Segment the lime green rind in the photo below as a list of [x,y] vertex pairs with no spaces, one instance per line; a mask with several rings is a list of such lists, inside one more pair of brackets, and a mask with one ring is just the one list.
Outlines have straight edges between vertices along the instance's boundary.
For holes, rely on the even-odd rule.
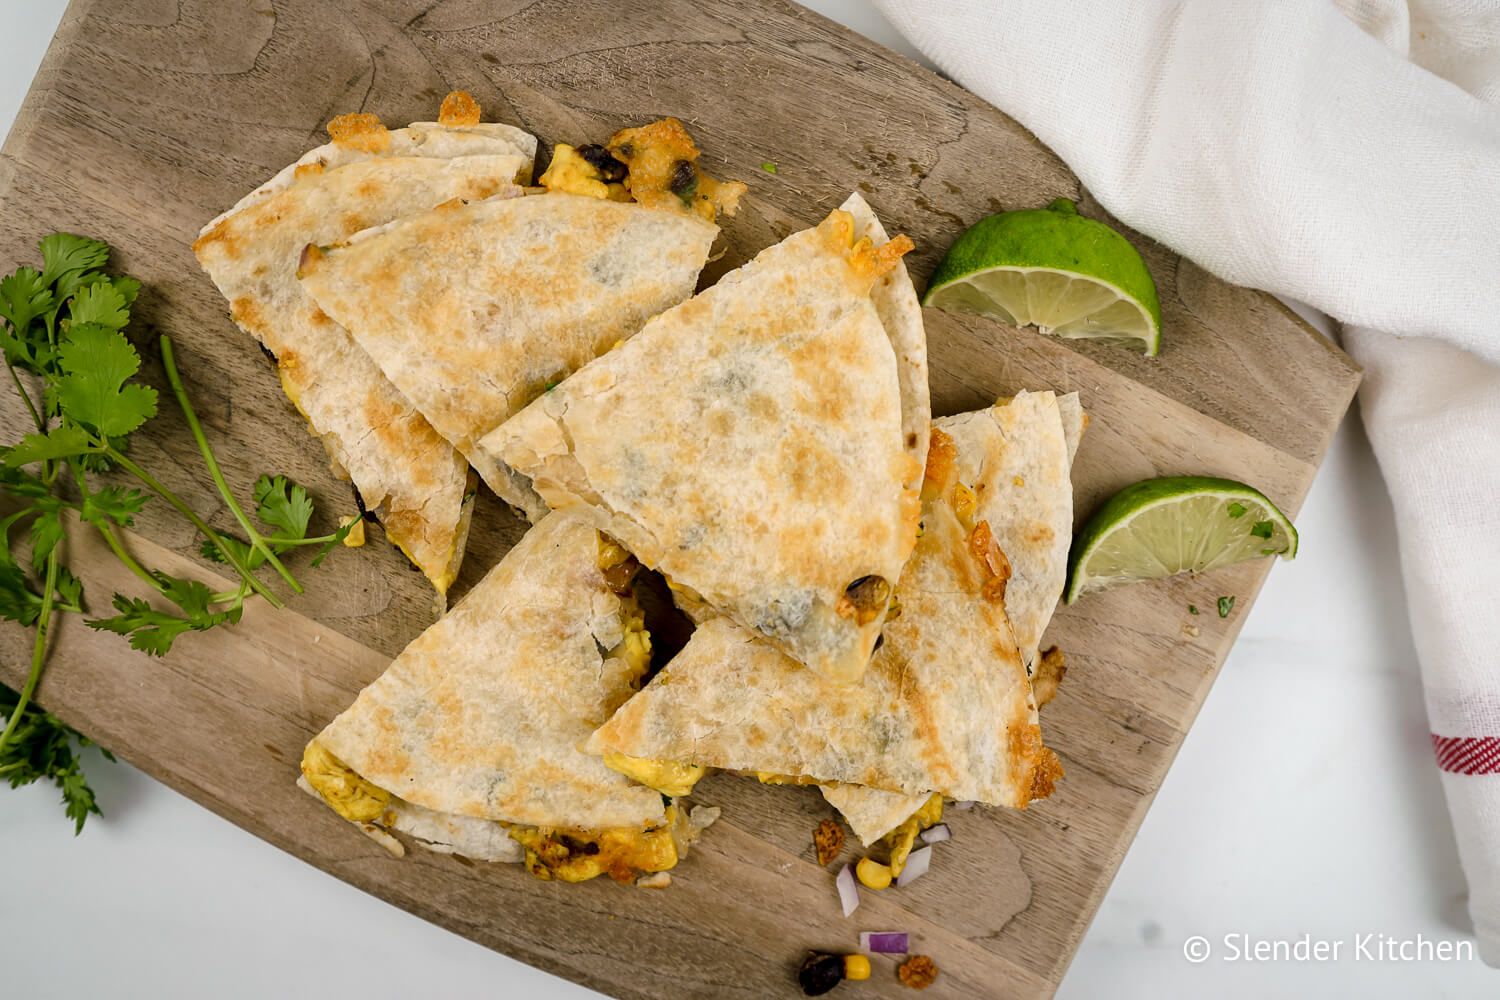
[[[1076,535],[1069,561],[1069,577],[1064,597],[1070,604],[1083,594],[1128,582],[1165,577],[1180,572],[1199,572],[1267,554],[1264,549],[1278,550],[1282,558],[1290,560],[1297,554],[1300,539],[1295,527],[1264,494],[1241,482],[1214,477],[1182,476],[1143,481],[1119,491],[1096,512]],[[1120,531],[1128,532],[1148,512],[1176,505],[1186,517],[1188,504],[1197,505],[1201,525],[1203,509],[1213,510],[1215,503],[1221,503],[1234,538],[1218,540],[1222,546],[1215,550],[1213,533],[1201,534],[1190,559],[1182,559],[1181,543],[1192,538],[1181,534],[1184,525],[1179,524],[1177,559],[1171,553],[1136,552],[1154,561],[1159,572],[1141,572],[1104,579],[1079,571],[1088,565],[1105,542]],[[1271,523],[1272,535],[1269,539],[1251,541],[1250,529],[1262,519]],[[1246,508],[1241,520],[1228,514],[1229,505],[1237,503]],[[1223,532],[1226,523],[1217,522],[1212,526]]]
[[1161,313],[1157,289],[1141,256],[1125,237],[1105,224],[1076,214],[1076,208],[1064,198],[1047,208],[1004,212],[981,220],[959,237],[931,276],[922,304],[939,306],[943,289],[977,274],[1001,269],[1046,270],[1064,272],[1111,287],[1139,305],[1149,319],[1150,336],[1141,341],[1151,356],[1158,350]]

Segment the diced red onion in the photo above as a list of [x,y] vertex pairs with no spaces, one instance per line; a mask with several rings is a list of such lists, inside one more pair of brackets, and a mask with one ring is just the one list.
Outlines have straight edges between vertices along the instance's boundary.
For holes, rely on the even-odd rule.
[[919,878],[928,871],[931,859],[932,849],[929,845],[911,852],[907,859],[901,875],[897,877],[895,884],[899,887],[903,887]]
[[860,937],[860,950],[871,953],[894,954],[906,954],[909,950],[909,936],[907,932],[861,932]]
[[924,843],[930,845],[950,840],[952,836],[951,830],[947,824],[937,824],[921,833],[921,838]]
[[957,801],[953,804],[952,808],[959,811],[967,811],[972,809],[976,803],[971,800],[966,800],[964,801]]
[[853,864],[846,864],[836,877],[836,883],[843,911],[843,915],[847,918],[856,910],[860,903]]

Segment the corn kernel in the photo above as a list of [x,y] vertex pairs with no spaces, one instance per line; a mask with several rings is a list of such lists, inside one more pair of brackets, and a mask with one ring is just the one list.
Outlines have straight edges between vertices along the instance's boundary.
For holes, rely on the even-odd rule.
[[341,543],[345,546],[353,548],[363,546],[366,538],[363,518],[359,514],[354,514],[341,519],[340,527],[352,526]]
[[856,876],[859,882],[872,890],[882,890],[890,886],[892,879],[892,868],[867,857],[860,860],[856,867]]
[[849,954],[844,957],[845,978],[854,981],[867,980],[871,974],[871,966],[868,957],[862,954]]

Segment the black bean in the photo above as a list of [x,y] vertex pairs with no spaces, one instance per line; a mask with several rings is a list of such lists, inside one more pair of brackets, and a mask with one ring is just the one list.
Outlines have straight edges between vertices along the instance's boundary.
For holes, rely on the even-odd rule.
[[689,197],[696,191],[698,180],[697,170],[693,163],[687,160],[680,160],[675,166],[669,186],[671,192],[681,198],[685,199]]
[[587,144],[577,147],[577,153],[597,171],[601,179],[606,182],[622,182],[627,174],[626,164],[615,158],[604,146],[597,144]]
[[798,975],[798,980],[804,994],[808,996],[820,996],[833,990],[845,977],[845,964],[843,956],[824,953],[811,952],[801,965]]

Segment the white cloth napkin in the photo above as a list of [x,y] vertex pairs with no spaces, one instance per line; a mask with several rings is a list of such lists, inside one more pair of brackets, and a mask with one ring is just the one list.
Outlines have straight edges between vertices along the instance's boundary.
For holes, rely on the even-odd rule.
[[1413,628],[1422,667],[1433,741],[1470,890],[1470,907],[1483,959],[1500,965],[1500,141],[1500,3],[1489,0],[1087,0],[876,0],[892,23],[953,79],[1018,119],[1063,158],[1112,214],[1230,281],[1303,300],[1346,323],[1345,346],[1366,369],[1361,411],[1393,499]]

